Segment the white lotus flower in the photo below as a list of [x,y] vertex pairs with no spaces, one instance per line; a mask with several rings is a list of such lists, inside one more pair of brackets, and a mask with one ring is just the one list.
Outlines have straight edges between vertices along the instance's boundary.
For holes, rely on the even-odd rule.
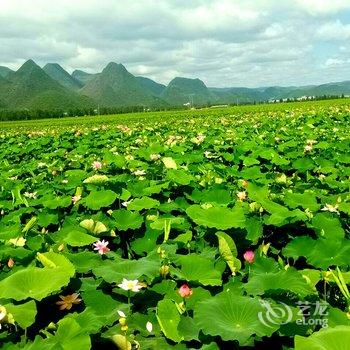
[[126,207],[133,201],[131,200],[127,201],[125,201],[120,204],[125,207]]
[[121,284],[118,284],[118,288],[119,287],[124,290],[128,291],[139,292],[143,287],[139,282],[138,280],[128,280],[124,278],[123,279]]
[[37,198],[37,192],[26,192],[25,191],[24,196],[28,198],[35,199]]
[[323,211],[327,211],[331,212],[338,213],[338,205],[333,205],[327,204],[320,210]]
[[126,318],[126,316],[124,312],[120,310],[117,310],[118,315],[121,317]]
[[144,170],[136,170],[135,172],[134,170],[134,175],[138,176],[142,176],[146,174],[146,171]]
[[240,201],[244,201],[247,197],[247,195],[245,191],[240,191],[242,192],[237,192],[237,196]]
[[148,321],[146,324],[146,328],[149,333],[151,333],[153,329],[153,327],[152,323]]
[[155,161],[161,158],[161,155],[159,154],[151,154],[150,156],[150,160]]

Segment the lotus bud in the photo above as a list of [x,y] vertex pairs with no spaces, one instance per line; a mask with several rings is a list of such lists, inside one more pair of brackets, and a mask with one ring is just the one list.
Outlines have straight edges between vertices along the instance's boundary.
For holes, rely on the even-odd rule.
[[186,298],[190,297],[193,293],[192,289],[186,284],[184,284],[179,288],[178,292],[182,298]]
[[116,334],[111,337],[111,339],[116,346],[117,344],[118,349],[123,350],[130,350],[132,349],[132,345],[131,344],[127,339],[126,337],[120,334]]
[[168,265],[162,265],[160,269],[160,273],[163,278],[165,278],[169,273],[169,271],[170,269]]
[[58,251],[61,252],[64,250],[65,246],[63,243],[60,245],[59,244]]
[[284,174],[280,175],[280,176],[276,178],[276,182],[279,183],[286,183],[287,181],[287,176]]
[[52,322],[51,321],[47,327],[48,330],[56,330],[57,328],[56,324]]
[[7,263],[7,265],[10,269],[11,268],[14,266],[15,262],[12,258],[10,258]]
[[119,320],[119,322],[121,326],[125,326],[126,324],[126,318],[125,317],[121,317]]
[[257,203],[257,202],[253,202],[249,204],[249,207],[251,212],[258,211],[259,211],[260,207],[261,207],[260,204]]
[[263,254],[266,255],[267,255],[268,250],[271,244],[271,243],[264,244],[264,242],[261,247],[262,251]]
[[215,183],[217,184],[221,184],[223,181],[223,179],[218,177],[215,178]]
[[121,329],[123,332],[127,332],[128,328],[128,327],[129,326],[125,325],[121,327]]
[[146,219],[149,221],[153,221],[157,220],[157,216],[155,215],[147,215]]
[[254,261],[255,255],[253,251],[246,251],[243,256],[245,261],[249,263],[250,264],[252,264]]

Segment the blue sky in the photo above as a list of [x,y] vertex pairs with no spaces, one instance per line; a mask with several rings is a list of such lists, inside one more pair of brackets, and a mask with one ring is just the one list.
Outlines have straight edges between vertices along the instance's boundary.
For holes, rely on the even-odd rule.
[[136,1],[98,0],[56,0],[53,5],[43,0],[0,0],[0,64],[16,69],[30,57],[41,65],[50,62],[58,62],[69,71],[76,69],[98,72],[110,61],[123,63],[133,74],[147,76],[166,84],[175,76],[198,77],[209,86],[244,86],[251,87],[280,85],[284,86],[318,84],[333,81],[350,80],[350,0],[344,0],[186,0],[140,0]]

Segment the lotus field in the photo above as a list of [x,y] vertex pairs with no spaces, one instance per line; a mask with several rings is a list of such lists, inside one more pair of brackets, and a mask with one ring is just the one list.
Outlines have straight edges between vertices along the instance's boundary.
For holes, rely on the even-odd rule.
[[174,349],[264,349],[331,350],[350,349],[350,219],[350,104],[343,102],[284,104],[277,106],[258,106],[84,118],[70,118],[53,121],[0,123],[0,343],[5,350]]

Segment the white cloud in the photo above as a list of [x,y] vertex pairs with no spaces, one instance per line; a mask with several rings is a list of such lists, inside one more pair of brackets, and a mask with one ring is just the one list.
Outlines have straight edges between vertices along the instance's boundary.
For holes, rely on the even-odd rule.
[[325,65],[327,67],[331,67],[344,65],[346,62],[345,60],[337,58],[330,58],[326,60]]
[[337,21],[328,22],[323,25],[318,29],[317,33],[319,38],[325,40],[346,40],[350,38],[350,24],[344,24],[339,20],[335,20]]
[[299,6],[310,14],[316,16],[323,15],[323,16],[337,13],[346,9],[350,9],[350,4],[349,0],[298,0],[296,1]]
[[[338,65],[331,59],[347,60],[342,56],[338,56],[338,50],[345,56],[349,52],[350,24],[345,20],[350,1],[336,0],[282,0],[140,0],[136,1],[96,0],[57,0],[53,3],[46,0],[0,0],[0,64],[16,68],[28,58],[32,58],[40,64],[56,61],[69,70],[84,69],[90,72],[100,71],[109,61],[122,62],[132,73],[145,75],[167,84],[175,76],[199,77],[211,86],[244,86],[306,84],[319,82],[323,79],[343,79],[346,65]],[[329,52],[331,44],[336,40],[336,52]]]

